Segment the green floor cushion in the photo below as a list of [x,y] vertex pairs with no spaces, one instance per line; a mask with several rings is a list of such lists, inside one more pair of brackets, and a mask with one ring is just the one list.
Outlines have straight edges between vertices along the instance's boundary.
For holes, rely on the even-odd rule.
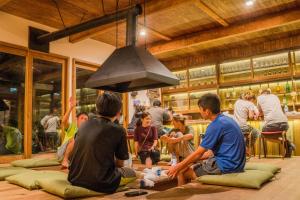
[[[71,185],[70,183],[67,179],[67,177],[63,178],[59,177],[61,178],[51,179],[40,179],[36,181],[39,186],[47,192],[67,199],[68,198],[79,198],[95,196],[103,196],[107,194],[97,192],[84,188],[76,186]],[[128,190],[128,187],[121,186],[117,191],[118,192]]]
[[272,172],[274,174],[278,172],[280,172],[281,168],[275,165],[262,163],[253,163],[249,162],[251,163],[246,163],[245,168],[245,170],[258,170]]
[[41,167],[55,166],[60,165],[60,164],[56,158],[48,159],[50,158],[34,158],[30,159],[26,159],[18,160],[11,162],[11,165],[18,167],[30,168]]
[[38,180],[45,179],[53,179],[62,178],[67,179],[67,174],[59,171],[27,171],[29,172],[25,172],[10,176],[5,179],[7,181],[10,183],[15,184],[30,190],[37,189],[39,188],[39,185],[37,183]]
[[6,177],[7,177],[17,174],[26,172],[30,171],[34,171],[32,170],[20,167],[1,167],[0,170],[0,181],[4,181]]
[[246,170],[243,172],[239,173],[235,173],[219,175],[205,175],[198,178],[198,181],[205,184],[219,185],[224,186],[240,187],[247,188],[259,189],[260,188],[262,184],[272,179],[274,175],[270,172],[257,170]]
[[85,188],[74,186],[69,183],[65,177],[65,179],[61,178],[57,179],[43,179],[37,180],[38,185],[42,188],[47,192],[61,197],[64,198],[79,198],[95,196],[100,196],[104,195],[103,193],[99,193]]
[[124,177],[121,178],[120,187],[125,186],[130,183],[134,182],[137,178],[137,177],[123,178]]

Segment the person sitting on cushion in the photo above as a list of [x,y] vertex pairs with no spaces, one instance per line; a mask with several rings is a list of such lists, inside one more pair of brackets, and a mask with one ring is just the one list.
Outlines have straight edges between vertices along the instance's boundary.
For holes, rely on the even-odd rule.
[[[246,149],[244,139],[238,124],[231,118],[222,114],[220,108],[220,98],[215,94],[208,93],[204,95],[199,99],[198,104],[202,118],[212,121],[207,128],[205,135],[198,149],[181,162],[169,169],[168,176],[174,179],[177,175],[178,181],[178,185],[183,185],[189,180],[196,178],[203,175],[213,175],[229,173],[242,172],[244,168],[246,159],[245,158],[245,151]],[[199,159],[203,161],[190,167],[190,164],[200,160]],[[213,157],[209,150],[213,151]]]
[[87,121],[80,127],[76,135],[74,147],[70,160],[68,180],[72,185],[78,186],[99,192],[106,193],[112,193],[116,191],[119,186],[122,179],[136,176],[134,170],[124,167],[124,160],[128,160],[129,156],[126,137],[126,132],[124,128],[114,122],[120,115],[122,104],[121,99],[114,93],[105,92],[97,98],[96,105],[98,116]]
[[185,120],[184,116],[180,115],[173,115],[173,123],[174,127],[170,132],[168,135],[165,135],[161,136],[161,140],[167,143],[168,148],[168,152],[172,154],[175,154],[178,161],[182,159],[182,158],[186,158],[189,155],[194,152],[194,141],[193,143],[194,135],[194,131],[193,127],[185,125]]
[[1,124],[0,125],[0,155],[11,154],[20,154],[22,149],[22,141],[23,137],[21,133],[18,129],[14,127]]
[[65,138],[61,147],[58,149],[57,154],[59,160],[62,160],[61,164],[62,168],[63,169],[64,169],[68,168],[70,156],[72,152],[73,151],[76,134],[78,129],[83,123],[89,119],[88,114],[84,112],[81,112],[76,115],[76,123],[72,122],[71,124],[67,123],[72,110],[76,107],[76,102],[74,102],[71,97],[70,101],[70,105],[69,109],[64,116],[62,122],[63,126],[67,129],[66,133]]
[[136,157],[140,158],[142,164],[146,164],[147,169],[148,168],[152,168],[152,164],[156,164],[160,159],[160,152],[156,150],[158,142],[158,135],[156,127],[152,126],[151,125],[151,117],[150,113],[146,112],[143,112],[138,120],[136,124],[136,127],[134,132],[135,150]]

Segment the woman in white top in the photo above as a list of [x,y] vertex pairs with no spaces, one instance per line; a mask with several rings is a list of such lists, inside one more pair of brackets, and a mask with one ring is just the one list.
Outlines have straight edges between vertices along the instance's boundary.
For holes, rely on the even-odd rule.
[[[258,136],[258,130],[254,128],[247,123],[248,119],[252,119],[256,120],[259,116],[259,112],[257,108],[253,102],[255,101],[255,95],[250,91],[247,92],[242,94],[241,93],[240,99],[237,100],[234,106],[234,118],[240,127],[243,134],[247,134],[251,133],[251,144],[254,145]],[[249,138],[246,138],[246,142],[247,148],[249,145]]]

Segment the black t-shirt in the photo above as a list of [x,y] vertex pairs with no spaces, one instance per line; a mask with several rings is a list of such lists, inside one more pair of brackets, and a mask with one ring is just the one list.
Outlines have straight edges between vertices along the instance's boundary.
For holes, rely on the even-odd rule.
[[90,119],[79,128],[77,134],[70,164],[68,180],[74,185],[84,187],[95,191],[107,193],[114,193],[120,184],[121,176],[115,165],[115,158],[121,160],[126,160],[129,158],[125,130],[122,126],[114,123],[107,119],[98,117],[100,118]]

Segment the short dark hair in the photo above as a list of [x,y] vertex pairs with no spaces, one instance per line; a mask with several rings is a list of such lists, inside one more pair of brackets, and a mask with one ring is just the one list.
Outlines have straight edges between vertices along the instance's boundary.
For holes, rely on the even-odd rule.
[[140,115],[140,116],[137,121],[136,124],[137,127],[142,125],[142,119],[147,118],[145,117],[151,116],[149,112],[142,112]]
[[85,112],[80,112],[75,116],[78,118],[82,115],[86,115],[88,118],[88,114]]
[[102,116],[110,117],[114,117],[116,116],[118,112],[120,112],[122,107],[122,103],[120,97],[113,93],[109,92],[104,92],[102,95],[98,96],[97,100],[96,101],[96,106],[98,114]]
[[209,109],[213,114],[217,114],[220,113],[220,100],[217,94],[208,93],[201,96],[201,97],[198,101],[198,106],[203,108],[204,110]]
[[160,107],[161,105],[161,101],[156,99],[155,101],[154,99],[153,106],[156,106]]

